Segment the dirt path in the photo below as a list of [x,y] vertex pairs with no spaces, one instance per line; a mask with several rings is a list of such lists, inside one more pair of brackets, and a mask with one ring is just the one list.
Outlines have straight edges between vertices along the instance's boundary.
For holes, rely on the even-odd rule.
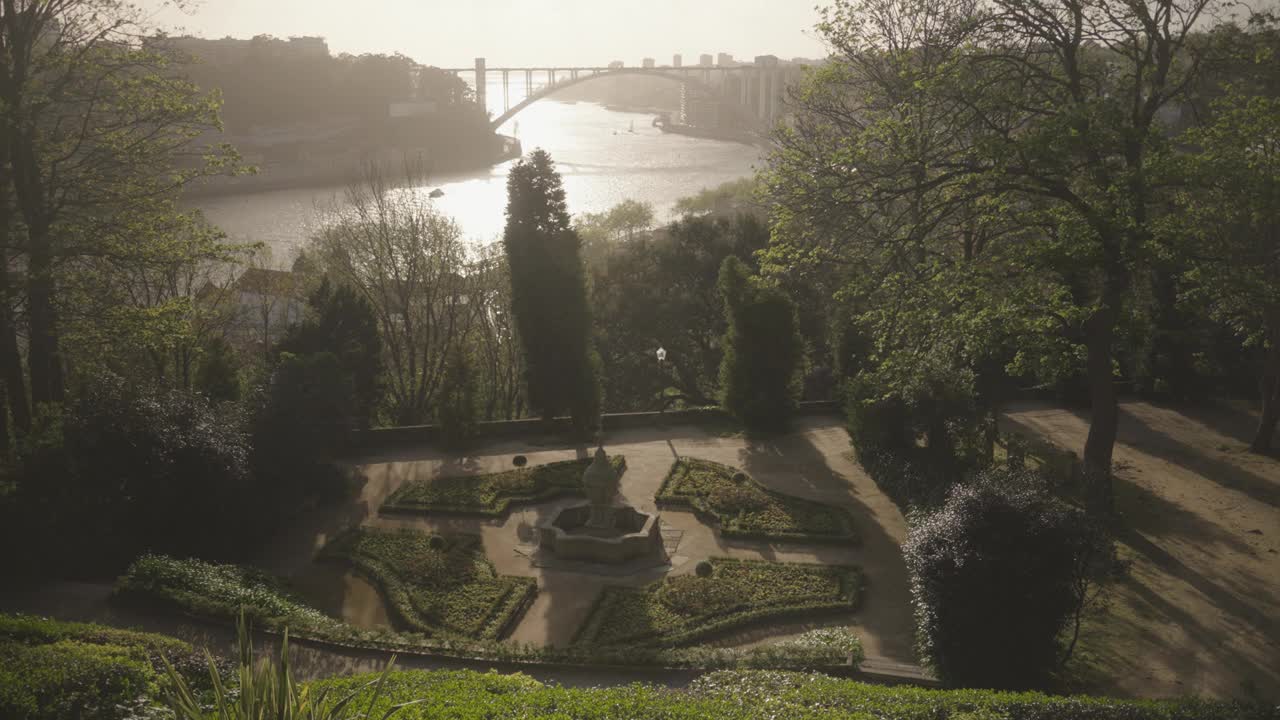
[[[1116,452],[1116,506],[1129,530],[1121,538],[1121,556],[1132,563],[1127,577],[1114,588],[1105,611],[1086,628],[1080,643],[1093,669],[1088,678],[1091,689],[1112,694],[1160,697],[1193,694],[1240,697],[1256,693],[1271,699],[1280,698],[1280,462],[1244,452],[1252,420],[1247,414],[1228,410],[1179,411],[1142,402],[1123,403]],[[1015,408],[1007,415],[1012,428],[1042,436],[1061,447],[1080,453],[1088,427],[1086,416],[1051,407],[1028,405]]]

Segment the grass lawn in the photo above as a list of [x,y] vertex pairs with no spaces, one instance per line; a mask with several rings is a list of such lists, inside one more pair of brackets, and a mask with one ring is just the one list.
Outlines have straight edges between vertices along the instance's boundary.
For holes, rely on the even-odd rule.
[[[401,512],[450,512],[496,517],[506,516],[512,504],[537,503],[564,496],[582,495],[582,475],[592,459],[584,458],[479,475],[441,477],[407,482],[395,491],[382,506],[382,510]],[[609,459],[620,476],[625,469],[625,456],[615,455]]]
[[735,468],[709,461],[692,458],[680,458],[674,464],[655,497],[660,506],[692,508],[697,513],[715,518],[723,536],[781,540],[857,542],[853,518],[844,509],[771,491]]
[[710,560],[714,572],[707,578],[693,574],[670,577],[642,588],[611,586],[604,589],[575,640],[582,645],[657,644],[668,646],[686,644],[706,636],[752,623],[802,613],[806,615],[826,610],[853,610],[860,602],[863,576],[856,567],[763,562],[717,558]]
[[443,634],[475,639],[499,639],[509,631],[537,590],[533,578],[499,576],[484,555],[479,535],[433,536],[414,530],[383,530],[371,528],[356,528],[341,535],[324,548],[320,557],[339,559],[349,563],[366,576],[380,589],[398,621],[409,629],[430,634]]

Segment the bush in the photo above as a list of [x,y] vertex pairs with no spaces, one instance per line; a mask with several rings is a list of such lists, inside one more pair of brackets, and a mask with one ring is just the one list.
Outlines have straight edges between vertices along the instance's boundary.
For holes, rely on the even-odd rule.
[[700,560],[695,567],[695,573],[698,578],[707,578],[711,576],[714,569],[712,564],[707,560]]
[[441,394],[437,409],[437,420],[440,425],[443,446],[450,450],[463,450],[475,440],[477,429],[477,409],[475,395],[475,381],[468,359],[463,351],[455,349],[449,355],[442,383]]
[[[411,480],[404,483],[386,499],[381,509],[402,512],[454,512],[497,517],[505,516],[512,504],[542,502],[562,496],[579,496],[583,495],[582,476],[592,459],[585,458],[557,462],[488,474]],[[625,471],[625,456],[615,455],[609,459],[619,476]]]
[[728,329],[721,344],[724,352],[720,374],[723,407],[751,430],[777,430],[785,427],[794,409],[799,390],[798,375],[803,357],[803,341],[799,333],[796,306],[782,290],[750,276],[746,264],[731,255],[722,263],[718,288],[724,302]]
[[212,337],[205,343],[198,364],[194,380],[194,386],[211,399],[215,401],[238,401],[242,394],[239,361],[233,349],[227,341],[220,337]]
[[[133,709],[149,705],[158,692],[166,662],[193,687],[201,691],[209,686],[209,676],[202,657],[189,644],[167,637],[79,623],[65,623],[36,617],[0,615],[0,717],[34,720],[73,718],[99,718],[108,720],[130,716]],[[213,671],[221,673],[226,669],[216,664]]]
[[[94,377],[71,406],[58,415],[58,422],[43,423],[51,429],[28,444],[24,459],[24,479],[14,501],[22,510],[32,542],[25,556],[45,572],[55,567],[74,572],[113,575],[144,548],[177,553],[227,557],[243,550],[245,537],[238,527],[246,499],[255,487],[248,463],[249,445],[242,421],[231,406],[216,407],[200,393],[131,385],[116,375]],[[191,522],[193,513],[198,513],[202,522]]]
[[693,458],[679,458],[673,466],[655,498],[660,505],[691,507],[697,512],[714,518],[723,536],[799,540],[822,540],[846,542],[856,542],[857,538],[852,517],[844,509],[770,491],[744,474],[721,464]]
[[396,530],[356,528],[338,537],[321,551],[321,557],[339,559],[352,565],[379,587],[400,622],[408,628],[422,633],[480,639],[500,639],[524,610],[536,587],[533,578],[500,576],[484,555],[479,536],[459,535],[447,539],[408,529]]
[[917,622],[920,656],[949,684],[974,687],[1025,688],[1044,686],[1067,654],[1058,638],[1078,618],[1086,600],[1094,559],[1104,557],[1105,546],[1083,513],[1050,497],[1041,478],[1029,473],[1003,470],[988,472],[968,484],[954,486],[941,508],[916,520],[904,546]]
[[643,588],[609,586],[604,589],[575,641],[579,644],[603,646],[623,645],[636,646],[652,645],[675,646],[690,643],[707,635],[751,624],[802,613],[806,618],[823,611],[852,611],[860,602],[862,583],[861,571],[853,567],[746,561],[712,558],[713,573],[672,576]]

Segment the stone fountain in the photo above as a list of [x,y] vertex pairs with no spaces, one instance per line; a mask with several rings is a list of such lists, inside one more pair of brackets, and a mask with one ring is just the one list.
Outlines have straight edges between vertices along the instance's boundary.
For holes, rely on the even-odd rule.
[[665,559],[657,514],[645,514],[619,501],[619,478],[603,448],[599,447],[583,476],[583,486],[589,502],[564,508],[549,521],[538,525],[540,551],[563,559],[611,564],[620,564],[641,558]]

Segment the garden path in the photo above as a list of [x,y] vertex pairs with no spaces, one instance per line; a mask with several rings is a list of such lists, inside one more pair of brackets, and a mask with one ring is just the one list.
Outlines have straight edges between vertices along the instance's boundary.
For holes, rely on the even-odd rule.
[[659,568],[620,578],[536,567],[529,561],[533,526],[573,499],[514,509],[505,520],[443,515],[379,515],[376,510],[391,492],[408,480],[466,473],[494,472],[509,468],[514,454],[526,454],[531,465],[585,456],[590,448],[559,445],[533,446],[517,440],[488,444],[473,456],[458,458],[428,450],[370,459],[361,467],[368,480],[357,500],[340,512],[319,511],[277,543],[264,563],[269,569],[293,577],[296,585],[315,603],[359,625],[386,624],[386,613],[376,592],[356,576],[313,562],[314,553],[342,529],[357,523],[380,527],[411,527],[429,531],[480,533],[489,559],[500,573],[536,577],[539,584],[539,595],[513,633],[513,641],[560,646],[569,644],[601,588],[606,584],[641,585],[671,574],[691,573],[697,561],[712,556],[799,562],[860,565],[868,580],[868,590],[860,610],[843,615],[826,615],[812,623],[792,622],[722,637],[717,645],[749,645],[793,635],[815,626],[854,625],[869,657],[912,663],[912,622],[905,569],[899,548],[907,530],[902,514],[855,463],[848,438],[838,417],[812,417],[799,419],[792,433],[764,441],[717,435],[692,425],[608,432],[604,442],[609,453],[626,455],[628,466],[620,485],[625,501],[647,512],[656,512],[654,497],[677,455],[701,458],[741,468],[774,490],[847,508],[852,513],[863,542],[856,546],[726,540],[690,512],[665,510],[660,514],[665,528],[682,533],[669,569]]

